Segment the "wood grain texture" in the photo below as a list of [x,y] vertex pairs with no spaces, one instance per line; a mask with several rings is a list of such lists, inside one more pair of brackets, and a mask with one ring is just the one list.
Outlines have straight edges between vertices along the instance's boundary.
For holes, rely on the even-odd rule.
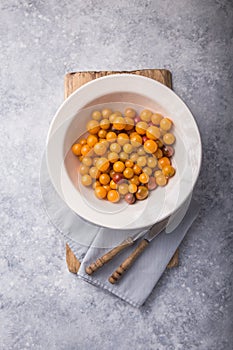
[[109,278],[108,281],[112,284],[114,284],[118,282],[122,277],[127,270],[131,267],[134,262],[145,249],[149,244],[149,243],[147,240],[143,239],[134,250],[124,261],[113,273]]
[[108,252],[101,257],[96,260],[95,262],[90,265],[85,269],[86,273],[90,275],[96,271],[100,268],[105,264],[110,261],[118,254],[123,250],[132,245],[134,242],[132,238],[129,238],[125,240]]
[[78,72],[70,73],[66,74],[65,79],[65,85],[64,89],[65,93],[65,98],[66,98],[77,89],[86,83],[94,79],[108,75],[115,74],[121,74],[123,73],[140,75],[156,80],[165,85],[172,88],[172,82],[171,75],[170,71],[163,69],[145,69],[145,70],[125,71],[120,72],[114,71],[106,71],[96,72],[92,71],[86,72]]
[[68,244],[66,244],[66,260],[69,271],[73,273],[77,274],[77,273],[79,269],[81,264],[79,260],[76,257],[72,251]]
[[[105,71],[97,72],[93,71],[83,72],[77,72],[69,73],[65,75],[64,86],[65,99],[77,89],[86,83],[94,79],[108,75],[115,74],[120,74],[124,73],[140,75],[156,80],[172,89],[172,77],[170,71],[163,69],[144,69],[146,70],[124,71]],[[77,259],[68,245],[66,245],[66,260],[68,268],[70,272],[77,273],[80,266],[79,260]],[[169,263],[168,265],[169,269],[178,265],[179,257],[178,249]]]

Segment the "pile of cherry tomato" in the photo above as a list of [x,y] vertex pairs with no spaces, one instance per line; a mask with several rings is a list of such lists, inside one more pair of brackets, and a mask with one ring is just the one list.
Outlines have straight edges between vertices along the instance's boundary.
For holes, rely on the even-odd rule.
[[175,137],[172,132],[173,122],[168,118],[159,113],[154,113],[149,110],[145,109],[138,116],[134,109],[130,108],[126,108],[123,115],[119,110],[114,112],[107,108],[101,111],[93,111],[92,118],[87,124],[87,136],[77,141],[72,147],[72,151],[74,155],[79,157],[81,164],[79,168],[79,172],[81,176],[81,181],[84,186],[91,186],[94,190],[96,197],[100,199],[106,199],[111,202],[119,202],[121,198],[125,199],[127,203],[132,204],[137,200],[143,200],[147,198],[150,191],[154,190],[157,186],[165,186],[170,178],[175,174],[175,169],[171,163],[171,159],[175,151],[172,146],[175,142]]

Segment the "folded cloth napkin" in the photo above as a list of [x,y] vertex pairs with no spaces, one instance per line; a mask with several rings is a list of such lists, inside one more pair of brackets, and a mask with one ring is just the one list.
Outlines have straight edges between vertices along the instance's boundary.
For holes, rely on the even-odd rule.
[[[78,276],[88,282],[105,289],[136,307],[141,306],[149,295],[156,284],[179,245],[198,214],[198,206],[196,202],[192,200],[185,216],[179,225],[170,233],[162,232],[155,238],[150,243],[146,249],[118,283],[113,285],[108,282],[108,278],[113,272],[135,248],[140,241],[139,239],[134,245],[127,248],[112,260],[105,265],[90,276],[85,272],[85,268],[108,251],[113,247],[132,234],[132,231],[112,230],[92,224],[86,221],[73,212],[57,194],[50,181],[47,169],[45,156],[42,161],[41,174],[41,191],[47,213],[55,226],[66,238],[67,242],[77,258],[82,262],[78,272]],[[148,228],[142,232],[142,237],[148,230]]]

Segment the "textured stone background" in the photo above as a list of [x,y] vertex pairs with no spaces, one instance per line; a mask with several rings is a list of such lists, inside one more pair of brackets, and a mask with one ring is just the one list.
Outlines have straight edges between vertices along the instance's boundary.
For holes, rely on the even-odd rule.
[[[232,350],[232,258],[233,254],[232,231],[232,171],[233,107],[232,60],[233,16],[232,1],[211,0],[111,1],[0,0],[1,16],[0,20],[1,48],[0,52],[1,128],[1,193],[0,306],[0,349],[67,349],[147,349],[195,349]],[[174,90],[186,101],[196,118],[201,131],[204,151],[202,172],[194,194],[201,206],[200,216],[187,235],[180,249],[180,267],[165,273],[143,308],[135,309],[124,302],[78,279],[67,271],[64,256],[64,242],[49,221],[42,207],[39,183],[39,170],[48,127],[53,115],[63,99],[63,77],[67,71],[112,69],[121,70],[162,67],[172,70]]]

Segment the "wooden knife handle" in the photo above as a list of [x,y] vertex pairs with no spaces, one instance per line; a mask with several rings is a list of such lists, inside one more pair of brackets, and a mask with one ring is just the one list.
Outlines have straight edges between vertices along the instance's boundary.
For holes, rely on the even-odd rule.
[[133,244],[134,242],[132,238],[130,237],[129,237],[111,250],[98,259],[93,263],[87,267],[86,268],[85,270],[88,275],[90,275],[101,267],[105,264],[111,260],[119,253],[127,247]]
[[109,278],[108,280],[111,284],[115,284],[130,267],[134,262],[137,258],[144,250],[148,245],[150,243],[145,239],[143,239],[133,252],[128,256],[125,260],[114,272]]

